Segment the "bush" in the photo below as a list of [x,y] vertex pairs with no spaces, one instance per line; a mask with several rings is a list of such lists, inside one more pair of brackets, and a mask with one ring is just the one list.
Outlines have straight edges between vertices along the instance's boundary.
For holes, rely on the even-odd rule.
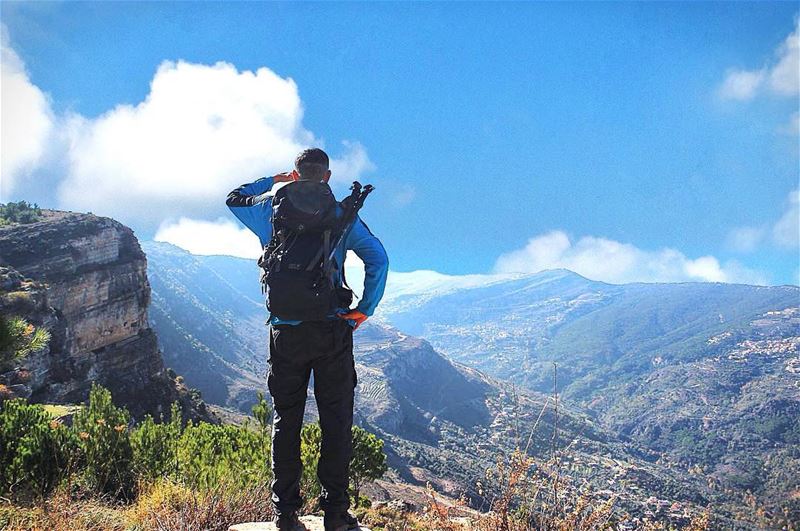
[[25,200],[17,202],[10,202],[4,205],[0,203],[0,225],[11,223],[32,223],[41,219],[41,210],[36,203],[32,205]]
[[[350,491],[354,507],[364,504],[360,494],[361,488],[367,483],[380,478],[387,471],[386,456],[383,450],[383,441],[373,434],[357,426],[353,426],[352,430],[353,444],[353,453],[349,469]],[[317,500],[322,490],[317,474],[317,468],[321,450],[322,431],[318,423],[304,425],[301,434],[301,460],[303,468],[301,479],[301,491],[306,501],[306,511],[313,511],[317,509]]]
[[[142,488],[151,503],[159,506],[169,523],[186,518],[190,507],[215,507],[222,511],[238,511],[255,506],[260,515],[264,507],[242,493],[268,491],[271,478],[269,408],[261,395],[253,409],[256,422],[242,426],[201,423],[182,426],[179,405],[173,403],[169,422],[156,422],[148,416],[137,427],[131,427],[128,410],[114,406],[110,391],[93,384],[87,406],[76,412],[72,428],[68,428],[55,419],[40,405],[30,405],[19,399],[6,401],[0,408],[0,495],[22,491],[41,494],[49,493],[65,479],[75,476],[92,492],[130,500]],[[350,481],[356,505],[360,505],[360,490],[365,483],[378,478],[387,470],[382,440],[358,427],[353,427],[354,450]],[[300,490],[309,502],[308,510],[315,509],[321,490],[316,472],[321,446],[321,429],[317,423],[303,426],[301,434],[301,458],[304,468]],[[157,498],[166,491],[192,492],[191,497],[175,498],[182,506],[169,511],[168,502]],[[270,496],[264,497],[268,505]]]
[[383,449],[384,442],[373,434],[357,426],[353,426],[352,430],[353,438],[353,456],[350,466],[350,478],[351,492],[355,505],[358,506],[360,499],[360,490],[367,483],[381,478],[387,472],[386,455]]
[[180,439],[178,453],[178,465],[181,478],[191,486],[200,489],[210,489],[226,480],[232,481],[243,488],[268,482],[271,476],[265,451],[268,445],[262,434],[243,427],[230,425],[216,425],[203,422],[196,425],[189,422]]
[[79,440],[79,446],[82,452],[84,475],[90,488],[99,492],[128,498],[133,494],[135,482],[133,470],[133,450],[128,429],[130,416],[127,410],[114,406],[110,392],[99,385],[93,384],[90,394],[88,407],[76,413],[73,426]]
[[149,414],[131,433],[131,442],[133,449],[133,468],[138,477],[147,481],[170,477],[176,480],[180,469],[178,461],[178,450],[182,433],[180,408],[176,402],[172,404],[169,423],[156,423]]
[[7,494],[14,492],[41,495],[49,493],[72,469],[72,460],[76,453],[77,441],[74,435],[69,429],[46,413],[41,406],[29,405],[22,399],[13,399],[0,404],[0,493]]
[[318,423],[304,425],[301,432],[301,461],[302,465],[301,488],[301,492],[306,502],[306,507],[308,511],[315,511],[318,507],[318,499],[321,494],[321,487],[317,475],[317,470],[321,449],[321,443],[322,437],[321,428]]
[[48,331],[42,328],[36,328],[25,320],[19,317],[11,317],[0,315],[0,371],[12,362],[31,353],[46,347],[50,339],[50,335]]

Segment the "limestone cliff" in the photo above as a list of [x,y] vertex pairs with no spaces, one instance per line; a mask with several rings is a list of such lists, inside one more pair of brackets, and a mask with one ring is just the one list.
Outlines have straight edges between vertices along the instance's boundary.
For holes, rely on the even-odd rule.
[[52,211],[44,211],[42,220],[31,224],[18,224],[0,227],[0,312],[9,315],[20,315],[36,326],[46,327],[51,332],[51,341],[45,350],[31,354],[20,363],[27,369],[23,382],[17,371],[3,375],[8,384],[23,383],[29,388],[31,400],[38,402],[73,403],[85,400],[93,381],[111,389],[116,402],[129,408],[135,418],[150,413],[156,416],[168,412],[171,401],[180,400],[188,417],[208,417],[204,404],[193,402],[182,385],[168,376],[157,343],[156,335],[148,325],[147,311],[150,300],[150,287],[146,273],[146,258],[132,230],[114,220],[89,214]]

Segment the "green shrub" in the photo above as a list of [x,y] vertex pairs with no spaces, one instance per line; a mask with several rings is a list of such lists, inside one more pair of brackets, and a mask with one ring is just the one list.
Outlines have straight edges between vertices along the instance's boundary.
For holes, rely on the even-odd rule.
[[6,204],[0,204],[0,221],[5,222],[2,224],[17,223],[31,223],[37,221],[41,218],[41,210],[36,203],[32,205],[25,200],[17,202],[10,202]]
[[182,433],[180,408],[177,403],[173,403],[169,422],[156,423],[149,414],[131,433],[131,442],[133,449],[133,468],[138,477],[147,480],[153,480],[161,478],[177,478],[179,472],[178,451]]
[[178,455],[178,466],[181,478],[194,488],[209,489],[224,482],[232,481],[243,487],[269,482],[270,472],[265,451],[269,447],[262,434],[243,427],[231,425],[215,425],[203,422],[196,425],[190,422],[184,430],[179,442]]
[[322,434],[320,425],[317,423],[304,425],[301,432],[301,461],[302,465],[301,490],[309,511],[314,511],[317,507],[317,502],[321,492],[321,487],[317,475],[317,468],[321,450],[321,446]]
[[111,392],[93,383],[90,393],[89,405],[76,413],[74,420],[74,429],[78,436],[80,448],[82,452],[84,476],[89,486],[96,491],[128,498],[133,494],[135,479],[133,471],[133,452],[128,427],[130,416],[127,410],[115,406],[112,401]]
[[23,399],[13,399],[0,404],[0,493],[7,494],[18,492],[43,495],[50,492],[72,469],[77,443],[75,436],[69,429],[46,413],[42,406],[27,404]]
[[352,430],[353,438],[353,454],[349,471],[351,492],[355,505],[359,505],[361,488],[367,483],[381,478],[387,472],[386,455],[383,449],[384,442],[373,434],[357,426],[353,426]]
[[[387,470],[386,455],[383,450],[383,441],[373,434],[357,426],[352,427],[353,453],[349,469],[350,489],[353,502],[356,507],[365,502],[361,499],[360,492],[364,485],[383,476]],[[318,479],[317,470],[321,449],[322,434],[320,425],[316,423],[304,425],[301,434],[301,460],[303,468],[301,479],[301,490],[306,501],[308,511],[316,510],[317,499],[321,493],[321,486]]]
[[270,421],[272,412],[262,392],[258,390],[257,395],[257,400],[256,404],[252,406],[251,410],[255,419],[260,432],[266,436],[270,433],[271,426]]
[[[131,428],[128,410],[114,406],[110,391],[93,384],[88,404],[75,413],[73,426],[69,429],[51,417],[42,405],[30,405],[19,399],[6,401],[0,407],[0,494],[24,491],[45,494],[74,473],[92,491],[128,499],[135,495],[135,485],[153,485],[164,480],[206,493],[222,487],[245,490],[268,488],[271,477],[269,461],[271,443],[268,405],[261,395],[253,409],[256,423],[242,426],[190,422],[183,428],[178,404],[173,404],[169,422],[155,422],[149,415],[138,426]],[[357,505],[361,503],[360,490],[365,483],[381,477],[387,468],[382,440],[360,428],[353,427],[354,450],[350,476],[351,490]],[[301,458],[303,466],[301,489],[312,511],[322,490],[316,474],[321,448],[321,429],[317,423],[303,426],[301,434]]]
[[15,360],[47,346],[50,339],[50,333],[45,329],[35,327],[20,317],[0,315],[0,369],[3,369]]

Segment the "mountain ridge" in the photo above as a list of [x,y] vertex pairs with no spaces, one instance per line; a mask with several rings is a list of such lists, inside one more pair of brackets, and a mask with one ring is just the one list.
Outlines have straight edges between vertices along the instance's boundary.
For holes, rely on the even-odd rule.
[[186,417],[216,421],[201,402],[196,404],[186,390],[165,368],[154,330],[149,326],[147,312],[152,296],[146,272],[146,258],[132,230],[113,219],[80,213],[42,210],[41,218],[33,223],[0,225],[0,308],[4,315],[14,315],[25,319],[31,324],[50,331],[51,338],[48,345],[18,361],[19,367],[0,377],[4,382],[29,388],[26,394],[35,402],[72,403],[85,401],[94,382],[113,389],[115,401],[129,408],[134,417],[169,415],[171,402],[181,402]]

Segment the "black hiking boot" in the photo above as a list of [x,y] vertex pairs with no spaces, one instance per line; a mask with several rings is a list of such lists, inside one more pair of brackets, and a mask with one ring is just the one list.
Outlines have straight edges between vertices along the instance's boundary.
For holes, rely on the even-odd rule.
[[299,520],[297,514],[293,512],[287,515],[281,515],[274,520],[278,531],[305,531],[306,529],[304,525]]
[[325,531],[343,531],[359,529],[358,520],[348,512],[343,512],[341,513],[333,513],[331,514],[325,513],[324,518],[324,527]]

